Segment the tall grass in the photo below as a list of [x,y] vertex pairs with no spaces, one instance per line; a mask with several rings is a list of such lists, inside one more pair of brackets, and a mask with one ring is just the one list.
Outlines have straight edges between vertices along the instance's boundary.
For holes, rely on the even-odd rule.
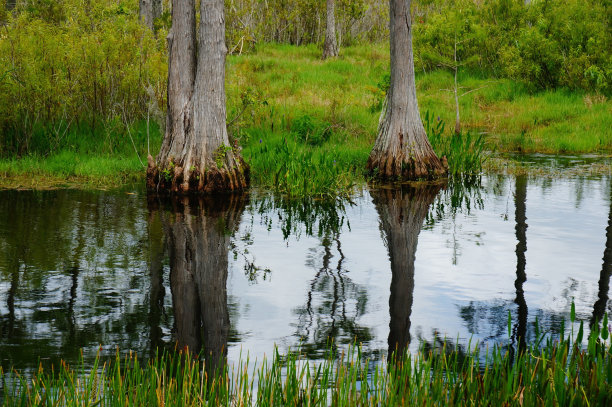
[[405,352],[392,355],[389,360],[374,365],[361,354],[358,346],[338,355],[330,352],[325,360],[316,363],[305,360],[297,353],[282,355],[275,351],[271,360],[265,359],[252,366],[248,357],[242,358],[231,369],[226,366],[215,371],[187,352],[160,355],[144,364],[131,352],[123,358],[119,355],[110,363],[97,359],[92,367],[62,365],[50,370],[40,369],[28,377],[15,371],[0,373],[3,391],[3,406],[74,406],[93,405],[112,406],[137,405],[160,406],[303,406],[485,405],[602,406],[612,404],[612,350],[609,339],[608,321],[605,316],[602,329],[595,323],[588,339],[583,343],[584,330],[581,323],[577,334],[555,338],[539,334],[531,345],[521,348],[499,346],[482,353],[475,347],[464,350],[447,342],[440,348],[424,347],[415,355]]

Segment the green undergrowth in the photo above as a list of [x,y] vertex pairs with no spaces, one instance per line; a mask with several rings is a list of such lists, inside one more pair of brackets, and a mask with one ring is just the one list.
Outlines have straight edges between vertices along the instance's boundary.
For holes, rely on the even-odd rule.
[[[232,144],[241,146],[243,156],[251,166],[253,184],[293,196],[324,196],[350,193],[353,187],[366,181],[365,165],[376,135],[382,102],[388,85],[388,47],[384,45],[360,45],[343,48],[340,58],[323,61],[316,45],[301,46],[261,44],[251,54],[228,56],[227,75],[228,127]],[[451,72],[441,69],[429,72],[417,72],[417,92],[423,120],[435,151],[448,159],[451,174],[497,171],[500,165],[487,163],[488,152],[592,153],[608,155],[612,152],[612,103],[605,95],[559,89],[533,93],[525,86],[514,80],[497,78],[460,68],[458,79],[462,135],[454,136],[451,127],[456,119]],[[161,143],[161,131],[155,120],[161,120],[159,116],[148,125],[143,121],[135,121],[128,126],[121,120],[98,122],[94,131],[84,123],[59,124],[51,134],[44,125],[32,134],[28,153],[18,159],[6,154],[0,160],[0,187],[42,187],[85,182],[86,187],[97,184],[105,186],[145,178],[140,159],[145,163],[148,151],[155,155]],[[439,123],[447,123],[446,128],[438,129]]]
[[114,406],[137,405],[161,406],[381,406],[426,405],[461,406],[465,405],[570,406],[603,406],[612,404],[612,349],[610,345],[607,316],[604,318],[602,331],[596,323],[587,339],[582,324],[568,336],[553,337],[540,334],[537,327],[535,341],[531,345],[510,344],[482,350],[477,346],[464,348],[447,341],[436,347],[423,345],[418,353],[402,352],[376,364],[368,360],[359,347],[350,348],[346,353],[335,354],[330,351],[324,360],[317,362],[305,360],[298,351],[282,355],[276,350],[271,358],[254,363],[244,356],[231,368],[212,369],[201,360],[183,352],[162,355],[142,363],[132,352],[107,363],[97,357],[92,367],[62,365],[49,369],[41,368],[29,375],[14,371],[0,372],[3,391],[2,406],[76,406],[89,405]]

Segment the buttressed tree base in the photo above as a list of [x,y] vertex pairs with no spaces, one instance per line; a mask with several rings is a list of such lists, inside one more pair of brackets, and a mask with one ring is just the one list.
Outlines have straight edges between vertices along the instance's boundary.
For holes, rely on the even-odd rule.
[[221,191],[238,191],[247,188],[249,180],[249,168],[240,155],[237,147],[230,144],[226,124],[225,64],[226,55],[224,9],[224,0],[202,0],[200,4],[200,24],[198,36],[196,41],[196,23],[195,0],[173,1],[172,14],[172,28],[168,36],[169,61],[168,74],[168,105],[166,131],[159,154],[156,160],[148,156],[147,187],[149,191],[163,193],[205,193]]
[[410,10],[411,1],[401,0],[390,0],[391,77],[389,90],[379,125],[378,134],[367,164],[368,171],[380,179],[431,179],[443,176],[447,173],[448,166],[445,159],[440,160],[436,155],[428,139],[420,117],[416,93],[412,44],[412,24]]

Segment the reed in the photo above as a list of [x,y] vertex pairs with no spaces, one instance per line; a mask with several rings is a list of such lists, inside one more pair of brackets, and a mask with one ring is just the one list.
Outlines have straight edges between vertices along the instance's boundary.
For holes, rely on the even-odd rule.
[[98,357],[89,369],[82,363],[74,368],[64,363],[55,369],[47,370],[41,368],[29,376],[13,371],[0,373],[3,392],[2,406],[94,406],[148,405],[153,406],[267,406],[450,405],[504,405],[581,406],[610,405],[612,401],[612,351],[607,315],[601,324],[593,324],[589,338],[584,338],[584,326],[576,322],[572,311],[572,326],[579,325],[577,332],[552,338],[537,331],[535,340],[522,348],[507,344],[484,350],[467,345],[467,351],[446,341],[440,348],[423,346],[417,354],[402,352],[374,365],[363,356],[359,347],[355,346],[340,354],[329,352],[324,360],[317,362],[305,360],[298,351],[282,355],[276,350],[271,358],[252,364],[248,357],[243,357],[232,367],[210,372],[203,361],[185,351],[161,354],[145,363],[141,363],[135,354],[118,355],[112,362],[104,362]]

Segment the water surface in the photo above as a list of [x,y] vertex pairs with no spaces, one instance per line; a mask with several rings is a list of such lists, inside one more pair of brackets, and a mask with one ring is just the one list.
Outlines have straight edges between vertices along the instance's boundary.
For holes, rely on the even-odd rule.
[[[150,200],[139,189],[108,192],[58,191],[0,191],[0,364],[5,368],[12,366],[25,370],[62,358],[74,362],[82,353],[89,362],[99,350],[106,356],[133,350],[147,358],[159,347],[187,346],[191,349],[204,348],[204,356],[217,362],[226,357],[232,362],[248,352],[252,359],[271,354],[275,343],[282,351],[300,348],[311,359],[320,359],[329,347],[342,347],[357,340],[371,358],[381,358],[394,348],[408,347],[413,351],[424,341],[435,346],[446,338],[463,346],[477,341],[483,346],[533,339],[536,317],[543,329],[558,332],[560,321],[567,318],[573,298],[579,319],[587,323],[610,311],[609,282],[612,266],[611,185],[609,177],[560,179],[490,176],[477,179],[470,184],[439,185],[365,190],[348,201],[324,202],[290,202],[261,193],[212,199]],[[512,313],[513,329],[510,339],[507,331],[508,310]]]

